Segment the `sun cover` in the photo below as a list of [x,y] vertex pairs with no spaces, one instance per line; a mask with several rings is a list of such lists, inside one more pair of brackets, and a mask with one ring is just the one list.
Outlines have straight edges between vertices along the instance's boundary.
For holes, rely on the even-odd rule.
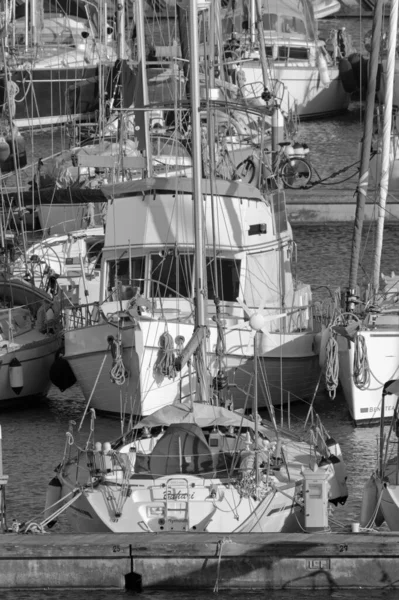
[[[230,426],[253,429],[255,428],[255,424],[253,420],[244,416],[243,414],[220,407],[202,403],[196,402],[186,404],[180,403],[166,406],[151,414],[145,417],[135,425],[135,429],[146,427],[168,426],[179,423],[192,423],[197,425],[201,428],[220,426],[230,427]],[[263,425],[259,425],[258,429],[260,433],[269,437],[274,435],[272,429]]]
[[184,424],[172,424],[158,442],[154,448],[149,458],[149,471],[153,476],[176,475],[182,473],[190,473],[195,474],[203,472],[208,472],[212,470],[212,454],[201,429],[195,424],[186,423]]

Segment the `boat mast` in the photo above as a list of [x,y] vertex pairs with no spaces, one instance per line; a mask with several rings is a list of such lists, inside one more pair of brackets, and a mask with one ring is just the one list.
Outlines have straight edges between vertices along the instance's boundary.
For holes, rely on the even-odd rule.
[[389,23],[388,46],[387,69],[384,102],[383,129],[381,167],[381,176],[379,186],[379,211],[377,223],[376,238],[376,246],[374,258],[373,279],[373,292],[375,296],[379,291],[380,271],[383,239],[386,203],[389,183],[392,118],[393,93],[395,69],[395,62],[399,0],[391,0]]
[[[189,62],[190,66],[190,96],[192,139],[193,198],[194,204],[195,282],[195,328],[205,328],[206,294],[204,239],[204,221],[202,195],[202,167],[201,144],[200,109],[200,95],[198,49],[199,45],[197,16],[198,12],[198,5],[197,0],[189,0],[188,5],[190,52]],[[205,384],[206,336],[203,336],[197,351],[197,367],[200,383]],[[201,398],[202,402],[209,402],[209,389],[207,385],[200,385]]]
[[353,312],[356,305],[356,293],[362,234],[365,206],[368,190],[369,166],[373,128],[373,121],[379,56],[381,33],[383,5],[383,0],[376,0],[372,30],[372,45],[370,59],[370,64],[366,102],[365,121],[362,148],[359,178],[356,194],[357,194],[356,210],[352,246],[348,293],[347,302],[347,312]]
[[258,37],[260,58],[261,66],[262,70],[263,82],[265,90],[270,83],[268,73],[268,68],[263,27],[262,8],[261,0],[255,0],[256,4],[256,8],[255,12],[256,18],[256,26]]
[[[138,78],[138,82],[141,87],[141,98],[143,106],[138,107],[142,109],[148,107],[149,103],[149,99],[146,64],[145,41],[144,18],[144,0],[136,0],[136,21],[137,45],[139,69],[140,77]],[[137,110],[135,121],[138,115],[138,122],[143,123],[144,131],[144,146],[143,153],[145,154],[146,164],[146,172],[148,177],[152,177],[152,155],[149,128],[150,118],[148,110],[144,110],[142,116],[139,115]]]

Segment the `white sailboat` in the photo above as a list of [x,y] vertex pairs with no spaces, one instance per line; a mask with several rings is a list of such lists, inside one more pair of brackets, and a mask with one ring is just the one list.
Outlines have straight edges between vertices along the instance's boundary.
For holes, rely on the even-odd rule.
[[[392,107],[396,38],[396,28],[391,35],[392,45],[389,52],[386,93],[384,107],[383,142],[381,178],[379,182],[379,213],[371,290],[365,290],[360,294],[357,280],[365,200],[367,195],[371,141],[373,132],[373,124],[375,89],[375,79],[379,58],[379,42],[382,14],[382,2],[377,2],[373,27],[373,48],[371,58],[369,85],[368,89],[361,166],[359,178],[357,207],[352,248],[352,256],[349,289],[347,300],[347,312],[339,318],[339,325],[335,328],[339,349],[339,377],[352,418],[359,424],[369,424],[378,422],[381,418],[381,396],[384,383],[397,377],[399,369],[399,306],[395,289],[396,279],[387,277],[385,289],[381,289],[381,276],[380,269],[385,211],[385,204],[388,191],[390,165],[390,152],[392,136]],[[385,405],[385,417],[390,418],[394,412],[396,399],[393,395]],[[398,19],[392,14],[390,25]]]
[[30,245],[26,251],[27,261],[21,256],[13,262],[13,275],[23,278],[27,276],[36,287],[47,291],[55,287],[60,290],[63,298],[69,304],[76,305],[99,300],[101,254],[104,242],[104,227],[90,227],[74,231],[68,234],[57,234],[47,237]]
[[[193,160],[193,179],[189,196],[194,205],[190,215],[193,220],[195,266],[194,333],[182,354],[182,360],[193,362],[192,386],[188,393],[181,389],[178,403],[164,407],[144,418],[114,443],[89,442],[84,451],[73,457],[71,445],[56,471],[56,477],[50,482],[43,525],[52,524],[59,513],[65,510],[72,527],[80,532],[201,532],[241,532],[302,531],[306,522],[303,499],[307,502],[306,487],[315,485],[320,493],[320,512],[317,529],[328,529],[327,502],[344,503],[347,495],[345,469],[336,443],[328,439],[319,418],[310,427],[317,436],[303,439],[277,425],[271,409],[271,423],[261,422],[257,412],[257,393],[255,389],[251,418],[218,405],[222,393],[213,391],[207,365],[207,338],[202,333],[207,328],[206,277],[206,264],[203,242],[206,226],[203,213],[203,188],[201,156],[201,128],[199,113],[198,62],[193,51],[190,61]],[[197,48],[197,0],[189,0],[191,48]],[[258,313],[248,322],[256,336],[264,326],[267,319]],[[257,346],[255,342],[254,352],[255,382],[257,365]],[[242,206],[247,207],[248,199],[242,198]],[[179,187],[175,193],[189,193]],[[284,317],[274,314],[271,319]],[[227,203],[235,202],[230,196]]]
[[[333,115],[346,110],[350,102],[350,96],[345,90],[341,81],[337,57],[330,55],[325,46],[325,42],[318,39],[317,25],[313,12],[313,8],[309,0],[244,0],[240,3],[233,2],[224,11],[224,25],[226,37],[233,34],[239,42],[234,50],[237,76],[242,83],[241,87],[243,95],[249,99],[261,99],[266,85],[269,92],[280,101],[283,112],[287,114],[293,110],[302,118],[315,118]],[[268,81],[264,81],[260,60],[259,42],[255,35],[256,23],[262,22],[264,44],[268,60]],[[231,57],[228,62],[234,62]]]
[[3,271],[0,280],[0,409],[13,407],[22,402],[34,401],[36,396],[45,396],[50,388],[50,370],[57,352],[61,346],[61,340],[59,316],[52,297],[48,294],[25,281],[9,276]]
[[[379,420],[380,426],[376,468],[364,486],[360,518],[360,526],[368,528],[381,525],[385,522],[391,531],[399,531],[399,445],[398,441],[399,433],[399,381],[395,372],[395,376],[385,379],[380,389]],[[384,130],[380,208],[380,217],[378,223],[381,242],[376,253],[375,264],[375,278],[374,285],[378,287],[378,272],[382,247],[383,215],[389,180],[389,156],[391,137],[391,120],[394,79],[394,71],[397,35],[399,0],[392,0],[390,7],[387,71],[387,82],[384,111]],[[391,305],[391,309],[387,314],[387,322],[383,332],[377,323],[376,331],[384,341],[388,351],[395,353],[398,361],[399,353],[397,344],[398,336],[398,321],[399,309],[393,301]],[[384,376],[386,372],[384,362],[381,358],[375,376]],[[389,419],[389,427],[387,432],[384,426],[387,418]],[[377,5],[376,10],[382,8]]]
[[[20,3],[12,2],[2,2],[2,16],[5,27],[3,42],[3,64],[7,64],[11,77],[5,76],[0,79],[0,91],[1,105],[11,113],[17,126],[21,128],[40,127],[68,122],[73,118],[87,119],[94,110],[74,86],[83,79],[95,77],[98,73],[98,66],[100,62],[112,65],[116,59],[116,46],[113,36],[113,29],[107,22],[107,18],[113,18],[111,11],[107,14],[107,3],[72,0],[29,0]],[[98,28],[98,23],[106,23],[103,28]]]
[[[399,380],[391,380],[384,383],[381,398],[381,416],[376,468],[364,486],[360,517],[360,525],[365,528],[379,527],[385,522],[391,531],[399,531],[399,446],[398,442],[399,434],[399,404],[397,399],[399,395]],[[395,404],[388,431],[386,432],[384,427],[385,421],[385,406],[388,401]],[[393,0],[391,6],[391,16],[398,7],[397,0]],[[389,400],[389,396],[393,396],[394,400]]]

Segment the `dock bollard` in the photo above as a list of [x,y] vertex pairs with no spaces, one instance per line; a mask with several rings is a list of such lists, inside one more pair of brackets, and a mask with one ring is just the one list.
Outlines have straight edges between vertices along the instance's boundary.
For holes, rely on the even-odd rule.
[[134,572],[134,558],[132,552],[132,547],[130,544],[129,549],[130,559],[130,563],[131,571],[125,575],[125,589],[131,591],[142,592],[142,576],[138,573]]

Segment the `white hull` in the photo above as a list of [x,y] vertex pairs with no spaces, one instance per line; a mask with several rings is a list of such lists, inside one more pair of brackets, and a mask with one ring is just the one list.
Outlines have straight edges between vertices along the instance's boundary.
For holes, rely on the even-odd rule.
[[[285,112],[295,109],[301,118],[317,118],[331,116],[344,111],[348,108],[350,101],[350,95],[346,93],[342,85],[337,67],[328,67],[328,74],[330,81],[328,88],[322,83],[319,70],[316,66],[301,66],[299,62],[297,65],[289,66],[274,64],[272,69],[273,85],[276,86],[277,96],[282,97],[281,108]],[[244,96],[259,98],[264,89],[260,63],[248,61],[240,67],[245,73],[245,83],[243,89]]]
[[[130,375],[121,387],[110,380],[112,358],[107,339],[109,335],[116,336],[117,328],[109,324],[103,324],[81,329],[74,329],[65,332],[65,356],[71,366],[86,399],[91,398],[90,406],[101,412],[113,414],[150,414],[163,406],[177,402],[191,393],[187,368],[169,378],[153,371],[159,352],[159,338],[165,330],[165,321],[141,319],[139,333],[132,327],[123,331],[122,338],[124,343],[123,360]],[[318,358],[313,349],[314,333],[307,332],[296,334],[269,334],[263,336],[264,346],[261,350],[263,356],[260,361],[258,382],[260,409],[267,407],[267,393],[264,386],[267,381],[272,401],[277,406],[301,398],[310,398],[314,392],[319,374]],[[253,345],[250,332],[246,329],[228,331],[226,338],[226,353],[225,358],[226,370],[235,409],[251,407],[253,392]],[[166,326],[172,338],[182,336],[187,340],[192,336],[193,324],[170,322]],[[215,352],[217,331],[215,327],[210,327],[209,350],[212,377],[216,376],[218,368]],[[192,376],[191,389],[195,389],[195,377]]]
[[374,474],[374,478],[377,490],[377,497],[380,504],[380,512],[387,525],[391,531],[399,531],[399,479],[398,474],[397,457],[389,459],[384,468],[384,476],[382,481],[380,475]]
[[[218,486],[225,486],[226,483],[218,479],[201,479],[197,477],[169,477],[151,478],[151,483],[137,477],[131,484],[132,494],[127,498],[118,490],[114,490],[114,502],[110,503],[104,494],[86,492],[71,505],[67,512],[67,518],[74,531],[89,533],[97,533],[101,532],[114,533],[156,532],[160,534],[164,531],[200,531],[224,533],[244,532],[299,532],[303,526],[303,512],[299,506],[293,506],[293,500],[296,490],[295,484],[281,492],[270,492],[263,501],[258,502],[250,498],[240,498],[235,489],[225,487],[223,500],[212,502],[209,490]],[[186,502],[168,502],[170,509],[175,512],[165,525],[160,526],[158,513],[155,518],[149,518],[148,507],[164,505],[165,486],[173,487],[173,479],[180,488],[189,485],[199,502],[190,501],[190,514],[192,521],[175,518],[185,511]],[[73,481],[61,480],[64,484],[62,490],[63,497],[73,490]],[[115,518],[115,505],[124,507],[120,516]],[[232,506],[239,506],[240,519],[237,520],[235,511],[230,510]],[[202,517],[197,520],[198,514]]]
[[[365,341],[369,365],[370,381],[366,389],[359,389],[354,382],[354,368],[355,348],[353,343],[338,335],[339,353],[339,378],[351,416],[355,422],[367,424],[380,421],[381,415],[381,400],[383,387],[386,382],[392,379],[397,379],[399,375],[399,332],[397,328],[381,330],[362,330],[361,334]],[[385,418],[392,418],[397,399],[396,395],[387,395],[385,399]]]

